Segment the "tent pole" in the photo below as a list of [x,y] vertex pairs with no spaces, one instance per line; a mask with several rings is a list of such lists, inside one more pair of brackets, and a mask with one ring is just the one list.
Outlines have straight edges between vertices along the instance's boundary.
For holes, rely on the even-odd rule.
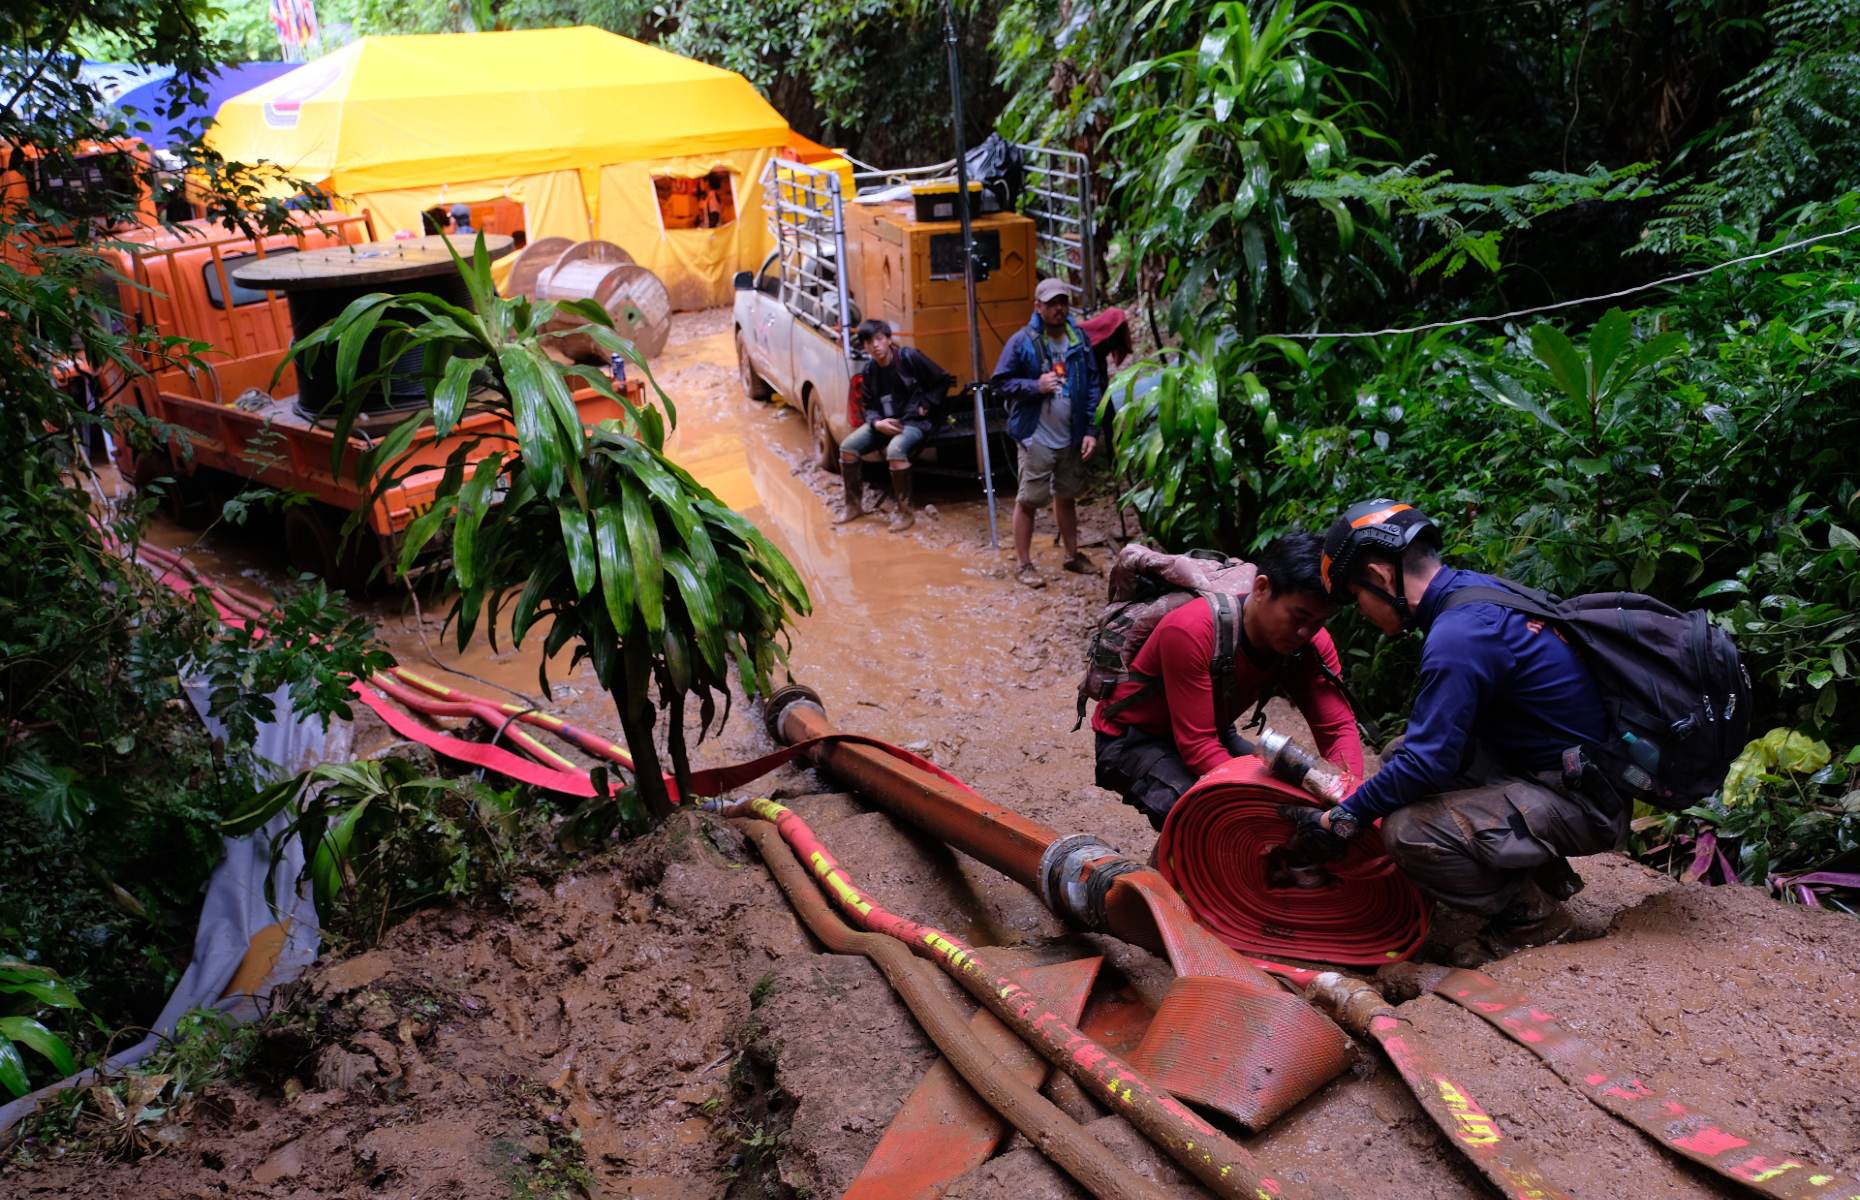
[[953,0],[944,0],[946,41],[950,78],[957,178],[957,208],[961,232],[971,365],[971,391],[979,458],[988,508],[990,549],[999,549],[996,501],[985,409],[985,391],[976,282],[976,263],[971,216],[962,105],[958,35]]

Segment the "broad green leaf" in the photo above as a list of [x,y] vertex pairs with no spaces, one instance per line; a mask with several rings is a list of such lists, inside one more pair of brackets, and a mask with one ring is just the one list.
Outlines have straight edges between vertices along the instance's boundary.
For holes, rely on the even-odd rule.
[[443,376],[434,394],[432,407],[436,438],[445,438],[462,417],[468,398],[472,375],[481,364],[480,360],[454,355],[446,361]]
[[1631,335],[1631,325],[1627,316],[1618,308],[1611,307],[1597,322],[1590,335],[1589,350],[1594,379],[1598,386],[1607,380],[1617,358],[1628,343]]
[[572,580],[578,596],[586,597],[594,586],[597,578],[595,546],[587,515],[569,498],[564,498],[558,502],[557,510],[563,543],[570,567]]
[[503,453],[492,453],[479,462],[471,478],[459,492],[457,502],[457,518],[454,528],[453,551],[457,576],[462,588],[472,588],[486,581],[484,567],[488,565],[479,553],[479,531],[491,505],[491,495],[502,469],[504,458]]
[[1548,324],[1539,324],[1530,330],[1530,340],[1533,354],[1548,370],[1567,398],[1583,410],[1587,411],[1590,401],[1590,387],[1587,364],[1580,353],[1561,330]]
[[667,552],[664,562],[665,570],[676,582],[678,592],[683,600],[704,659],[716,677],[724,673],[723,648],[723,632],[715,599],[706,581],[699,578],[688,560],[679,552]]
[[1748,590],[1745,584],[1735,579],[1722,579],[1707,585],[1699,590],[1696,594],[1696,598],[1703,599],[1722,594],[1745,594]]
[[0,1017],[0,1039],[9,1039],[34,1050],[51,1062],[61,1076],[69,1077],[77,1072],[79,1066],[68,1045],[59,1037],[37,1020],[22,1016]]
[[310,865],[314,883],[315,901],[320,911],[330,913],[344,891],[344,868],[348,862],[357,826],[372,800],[364,798],[347,808],[319,841]]
[[0,1037],[0,1085],[17,1098],[26,1095],[31,1089],[23,1058],[13,1043],[4,1037]]
[[657,635],[663,628],[663,557],[659,534],[651,507],[640,487],[622,478],[622,511],[628,547],[635,570],[637,602],[647,630]]
[[633,611],[636,603],[635,574],[626,539],[622,509],[619,503],[610,501],[597,506],[593,514],[596,552],[607,611],[616,636],[624,638],[631,629]]

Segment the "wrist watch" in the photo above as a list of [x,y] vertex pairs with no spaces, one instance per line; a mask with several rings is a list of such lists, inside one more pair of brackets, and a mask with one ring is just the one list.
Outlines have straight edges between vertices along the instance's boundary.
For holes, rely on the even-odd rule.
[[1329,829],[1337,837],[1344,840],[1351,840],[1357,835],[1359,827],[1357,818],[1345,808],[1340,806],[1329,810]]

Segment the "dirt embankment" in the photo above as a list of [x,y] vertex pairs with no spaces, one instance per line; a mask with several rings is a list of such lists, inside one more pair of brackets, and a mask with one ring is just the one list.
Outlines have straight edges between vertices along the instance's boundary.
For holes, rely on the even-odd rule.
[[[184,1145],[140,1164],[48,1163],[7,1170],[0,1187],[18,1196],[496,1197],[553,1195],[790,1197],[839,1195],[935,1054],[866,962],[818,953],[743,840],[718,820],[683,814],[658,833],[521,894],[510,912],[440,911],[416,917],[365,957],[319,967],[265,1041],[258,1077],[198,1105]],[[1035,593],[1011,582],[1012,551],[987,549],[980,501],[955,489],[928,489],[937,515],[896,537],[871,520],[835,530],[821,514],[834,485],[805,462],[805,430],[791,412],[751,404],[736,391],[726,315],[684,316],[658,371],[681,405],[680,460],[767,531],[803,570],[817,607],[796,629],[793,674],[821,692],[840,727],[884,737],[927,754],[993,798],[1061,829],[1091,830],[1140,858],[1154,840],[1146,823],[1091,784],[1089,731],[1071,732],[1078,652],[1102,594],[1102,580],[1061,574],[1048,523],[1034,541],[1052,584]],[[1600,940],[1524,953],[1493,968],[1617,1063],[1688,1095],[1735,1126],[1821,1161],[1859,1170],[1860,921],[1780,905],[1749,889],[1684,887],[1611,854],[1578,864],[1590,886],[1574,903]],[[1106,954],[1101,990],[1126,987],[1154,1003],[1168,971],[1147,953],[1063,932],[1026,891],[960,855],[927,843],[808,772],[790,769],[772,779],[861,883],[896,910],[1031,960]],[[1413,1030],[1573,1197],[1721,1196],[1731,1191],[1653,1148],[1470,1014],[1430,997],[1401,1007]],[[1373,1052],[1248,1145],[1264,1160],[1330,1194],[1464,1198],[1487,1194]],[[389,641],[410,665],[437,657],[533,695],[536,662],[525,653],[453,653],[396,598],[378,601]],[[952,1187],[951,1197],[1037,1200],[1078,1194],[1032,1148],[1014,1143]],[[1123,1125],[1059,1082],[1053,1093],[1145,1173],[1181,1184]],[[697,750],[696,766],[733,761],[770,747],[752,718],[740,712],[723,738]],[[607,700],[583,677],[571,677],[554,706],[573,719],[612,728]],[[1117,518],[1101,500],[1085,513],[1091,534],[1114,532]],[[222,569],[266,573],[234,548]]]

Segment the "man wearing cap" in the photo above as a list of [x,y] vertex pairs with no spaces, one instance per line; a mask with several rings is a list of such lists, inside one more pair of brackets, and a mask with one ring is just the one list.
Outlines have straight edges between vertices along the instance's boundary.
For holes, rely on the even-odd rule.
[[1391,637],[1416,628],[1423,633],[1418,689],[1405,735],[1384,754],[1381,768],[1334,810],[1286,810],[1296,829],[1294,839],[1323,854],[1379,819],[1383,844],[1417,887],[1434,900],[1488,917],[1481,933],[1451,951],[1457,965],[1472,966],[1526,946],[1566,940],[1573,926],[1561,903],[1584,885],[1566,858],[1611,850],[1625,837],[1630,806],[1578,769],[1566,776],[1570,751],[1600,743],[1606,726],[1602,698],[1590,671],[1556,628],[1530,615],[1490,602],[1451,603],[1449,596],[1466,587],[1506,589],[1501,579],[1442,565],[1439,528],[1409,504],[1380,499],[1352,506],[1328,530],[1320,571],[1324,584],[1340,603],[1356,602],[1369,622]]
[[471,215],[469,206],[463,203],[456,203],[450,207],[450,215],[452,226],[451,233],[456,236],[469,236],[476,232],[471,224]]
[[1032,588],[1044,587],[1045,581],[1030,557],[1036,512],[1050,500],[1065,553],[1064,570],[1092,574],[1095,565],[1077,547],[1076,498],[1084,485],[1084,465],[1097,447],[1091,428],[1104,383],[1097,372],[1091,345],[1071,317],[1068,285],[1056,279],[1046,279],[1036,287],[1034,311],[1027,325],[1013,334],[1005,344],[990,382],[1004,394],[1010,407],[1008,430],[1022,447],[1013,527],[1019,581]]

